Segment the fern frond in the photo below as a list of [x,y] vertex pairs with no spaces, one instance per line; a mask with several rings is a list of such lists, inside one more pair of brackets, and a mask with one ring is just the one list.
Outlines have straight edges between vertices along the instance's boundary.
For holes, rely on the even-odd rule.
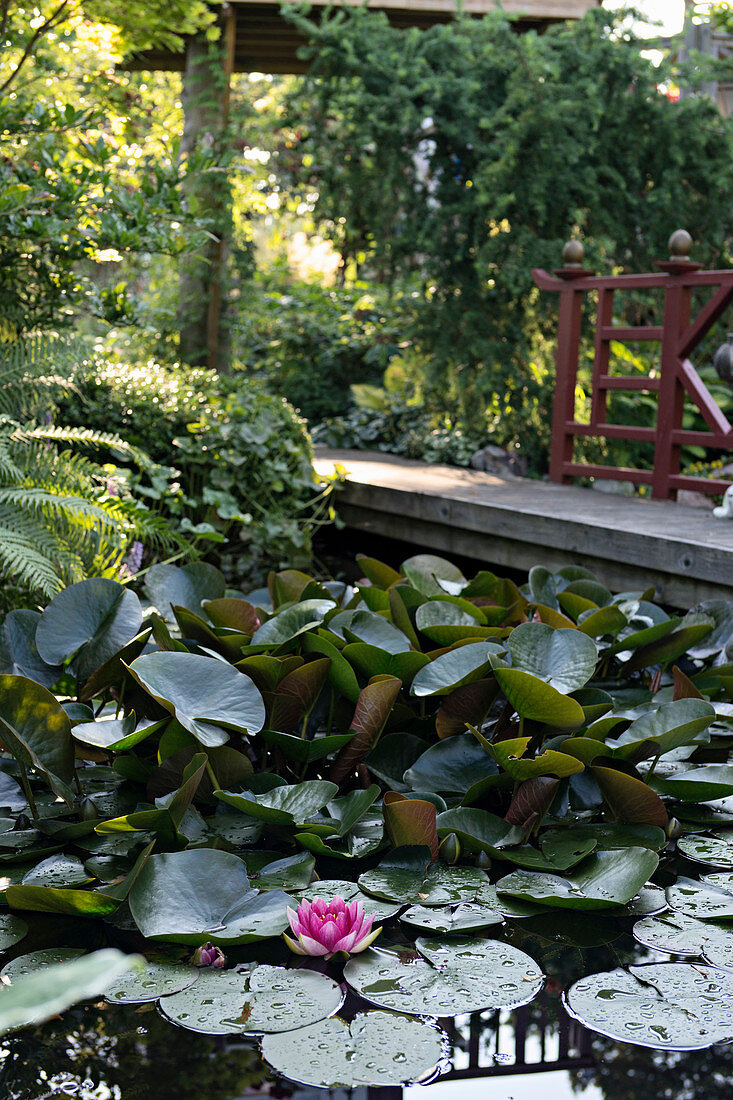
[[102,432],[82,428],[38,425],[31,427],[17,428],[12,434],[13,441],[21,442],[39,440],[54,443],[66,443],[98,450],[109,450],[119,458],[133,461],[142,470],[151,470],[156,466],[147,454],[114,433]]
[[52,492],[38,487],[16,486],[0,488],[0,505],[11,505],[28,513],[39,519],[51,519],[55,517],[69,524],[77,525],[87,529],[92,529],[98,525],[112,529],[118,525],[117,519],[106,510],[89,500],[81,497]]
[[48,407],[50,403],[49,390],[60,385],[66,388],[73,388],[73,377],[78,364],[89,359],[88,353],[80,341],[50,333],[33,335],[16,342],[0,342],[0,414],[19,420],[27,419],[39,407]]

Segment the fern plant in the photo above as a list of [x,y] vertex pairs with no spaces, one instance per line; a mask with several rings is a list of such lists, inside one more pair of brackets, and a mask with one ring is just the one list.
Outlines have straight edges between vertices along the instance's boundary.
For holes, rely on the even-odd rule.
[[144,453],[112,433],[54,426],[51,422],[52,391],[66,385],[84,349],[80,344],[53,336],[39,336],[22,343],[0,344],[0,576],[5,581],[2,603],[15,605],[51,598],[64,587],[89,575],[125,578],[125,557],[136,539],[159,552],[186,550],[167,522],[134,497],[89,456],[90,451],[111,453],[117,458],[148,470],[154,466]]

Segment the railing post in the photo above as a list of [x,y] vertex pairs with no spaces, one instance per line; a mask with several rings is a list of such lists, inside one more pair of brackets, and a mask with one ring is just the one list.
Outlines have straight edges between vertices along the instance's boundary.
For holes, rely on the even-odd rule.
[[665,288],[664,314],[652,489],[654,499],[677,499],[677,490],[671,487],[670,478],[680,473],[682,447],[673,441],[673,433],[682,428],[684,409],[684,390],[678,375],[678,359],[680,338],[690,325],[691,290],[675,277],[686,274],[698,267],[689,260],[693,240],[685,230],[677,230],[669,239],[670,261],[658,264],[670,277],[670,283]]
[[575,420],[575,395],[581,334],[584,291],[574,289],[573,280],[590,274],[582,268],[584,248],[581,242],[572,239],[565,244],[562,253],[564,267],[555,271],[556,275],[565,281],[559,292],[558,333],[549,480],[556,482],[570,482],[572,477],[564,473],[565,465],[573,460],[574,436],[567,430],[567,424]]

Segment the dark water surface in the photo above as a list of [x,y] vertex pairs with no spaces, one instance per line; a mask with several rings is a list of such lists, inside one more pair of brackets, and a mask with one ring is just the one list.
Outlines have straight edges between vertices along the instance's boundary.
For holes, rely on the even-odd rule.
[[[682,1053],[625,1045],[586,1030],[565,1013],[561,993],[581,975],[649,959],[663,961],[670,956],[648,952],[635,942],[622,922],[598,915],[565,913],[509,923],[504,936],[538,960],[548,976],[543,989],[532,1002],[514,1011],[484,1012],[439,1021],[449,1038],[449,1055],[442,1074],[429,1084],[393,1088],[321,1089],[282,1080],[263,1063],[255,1038],[203,1036],[171,1025],[152,1004],[125,1006],[101,1002],[76,1008],[42,1026],[5,1038],[0,1046],[0,1100],[39,1100],[65,1096],[85,1100],[238,1100],[255,1095],[309,1100],[330,1097],[336,1100],[534,1100],[726,1100],[733,1097],[733,1044]],[[349,1018],[369,1005],[350,995],[340,1014]]]

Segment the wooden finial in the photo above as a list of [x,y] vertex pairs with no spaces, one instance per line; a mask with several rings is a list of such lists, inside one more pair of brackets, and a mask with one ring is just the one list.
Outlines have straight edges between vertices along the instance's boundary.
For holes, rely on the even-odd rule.
[[679,229],[670,236],[668,244],[669,250],[670,260],[679,262],[689,260],[693,242],[689,233],[683,229]]
[[562,251],[562,257],[565,267],[578,268],[582,266],[585,251],[582,242],[578,240],[572,239],[564,244]]

